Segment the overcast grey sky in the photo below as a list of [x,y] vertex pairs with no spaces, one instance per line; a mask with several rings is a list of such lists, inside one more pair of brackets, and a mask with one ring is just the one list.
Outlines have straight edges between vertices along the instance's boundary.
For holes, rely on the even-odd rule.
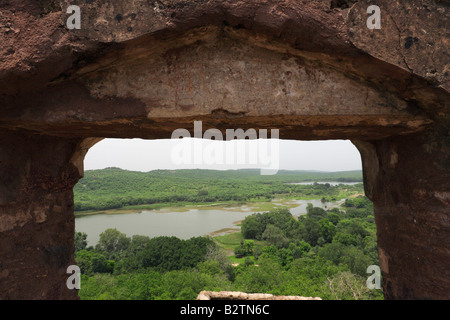
[[[250,164],[247,160],[244,165],[229,165],[225,164],[219,165],[208,165],[203,160],[201,164],[175,164],[173,153],[180,140],[153,140],[131,139],[104,139],[90,149],[85,158],[85,170],[100,169],[108,167],[118,167],[124,169],[136,171],[149,171],[157,169],[186,169],[190,168],[213,169],[258,168],[262,166]],[[278,169],[297,170],[344,171],[361,169],[361,160],[359,152],[353,144],[347,140],[307,141],[299,141],[279,140],[279,145],[273,150],[279,150],[272,153],[271,157],[278,157]],[[226,142],[220,141],[202,141],[203,150],[208,143],[222,144]],[[250,148],[248,144],[246,151]],[[247,139],[246,143],[250,143]]]

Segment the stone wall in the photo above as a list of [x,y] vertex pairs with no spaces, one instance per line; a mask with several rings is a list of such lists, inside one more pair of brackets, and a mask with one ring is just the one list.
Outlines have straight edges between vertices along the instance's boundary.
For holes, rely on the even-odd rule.
[[[159,139],[170,138],[172,131],[178,128],[193,130],[193,120],[203,120],[203,129],[280,128],[280,138],[302,140],[351,139],[361,152],[366,192],[374,203],[378,235],[379,253],[386,299],[449,299],[450,251],[449,119],[448,42],[449,5],[446,1],[417,0],[409,1],[387,0],[369,1],[381,7],[381,30],[366,28],[368,1],[302,1],[260,0],[215,1],[208,0],[126,1],[7,0],[0,4],[0,203],[0,299],[77,299],[77,292],[66,288],[66,267],[73,263],[73,186],[83,174],[83,157],[91,145],[106,137]],[[80,5],[82,29],[69,30],[66,26],[68,4]]]
[[248,293],[232,291],[221,291],[217,292],[211,291],[201,291],[198,296],[196,300],[322,300],[318,297],[314,297],[292,296],[278,296],[270,294],[260,293]]

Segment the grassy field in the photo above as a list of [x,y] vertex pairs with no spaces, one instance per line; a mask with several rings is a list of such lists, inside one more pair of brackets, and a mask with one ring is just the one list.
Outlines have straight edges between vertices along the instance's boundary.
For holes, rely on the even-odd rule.
[[[233,265],[244,263],[246,257],[242,258],[237,258],[234,254],[234,250],[244,239],[240,231],[235,232],[226,234],[218,236],[212,237],[220,247],[225,250],[230,260]],[[266,245],[265,241],[254,240],[255,247],[262,247]],[[256,260],[253,255],[248,257],[254,261]]]

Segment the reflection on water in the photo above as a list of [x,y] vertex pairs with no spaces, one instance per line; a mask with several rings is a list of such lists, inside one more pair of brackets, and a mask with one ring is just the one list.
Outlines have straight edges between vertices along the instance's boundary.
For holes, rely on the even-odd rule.
[[[109,228],[115,228],[129,236],[136,235],[143,235],[151,237],[162,236],[175,236],[182,239],[188,239],[195,236],[203,236],[224,228],[231,228],[236,227],[235,223],[256,212],[246,205],[241,207],[214,209],[193,209],[183,212],[175,212],[162,209],[161,210],[145,211],[137,213],[103,214],[88,215],[76,217],[75,222],[75,228],[77,232],[83,232],[87,233],[88,245],[95,245],[98,241],[100,233]],[[306,214],[306,209],[307,203],[311,203],[314,207],[321,207],[327,209],[340,205],[344,200],[333,202],[329,202],[323,203],[319,200],[292,200],[288,201],[272,201],[276,206],[290,205],[296,205],[290,209],[291,213],[295,216]]]
[[[298,205],[290,209],[291,214],[295,216],[298,216],[307,213],[306,208],[308,203],[311,203],[314,207],[318,207],[328,210],[326,209],[331,209],[339,206],[346,200],[344,199],[341,200],[332,202],[325,202],[325,203],[320,200],[293,200],[278,204],[283,207],[283,204],[293,204]],[[276,204],[275,200],[273,202]]]
[[220,229],[236,226],[232,223],[241,220],[254,212],[248,211],[244,212],[223,210],[194,209],[184,212],[179,212],[143,211],[139,213],[107,214],[100,214],[77,217],[75,221],[75,228],[77,232],[84,232],[88,234],[88,245],[96,245],[100,233],[109,228],[115,228],[129,236],[136,234],[152,237],[161,236],[175,236],[182,239],[188,239],[192,237],[205,235]]

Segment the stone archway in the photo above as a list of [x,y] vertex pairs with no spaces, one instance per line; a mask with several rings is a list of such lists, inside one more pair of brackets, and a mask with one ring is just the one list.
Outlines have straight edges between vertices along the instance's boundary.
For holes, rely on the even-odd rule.
[[203,128],[278,128],[282,139],[351,139],[362,154],[366,193],[374,203],[380,262],[384,280],[384,291],[387,299],[448,299],[450,290],[449,214],[450,210],[449,175],[449,94],[445,26],[448,21],[448,6],[432,1],[375,1],[382,8],[383,24],[381,30],[369,30],[366,25],[366,2],[348,0],[346,6],[336,7],[335,1],[198,1],[117,1],[112,5],[93,3],[81,4],[83,29],[70,31],[64,28],[66,1],[37,2],[29,0],[2,6],[2,21],[9,20],[9,31],[1,35],[4,46],[0,55],[6,63],[0,67],[0,255],[0,298],[5,299],[77,299],[77,292],[66,288],[66,267],[73,263],[73,186],[83,174],[82,164],[85,153],[99,139],[109,137],[158,139],[169,137],[176,128],[192,128],[193,120],[203,120]]

